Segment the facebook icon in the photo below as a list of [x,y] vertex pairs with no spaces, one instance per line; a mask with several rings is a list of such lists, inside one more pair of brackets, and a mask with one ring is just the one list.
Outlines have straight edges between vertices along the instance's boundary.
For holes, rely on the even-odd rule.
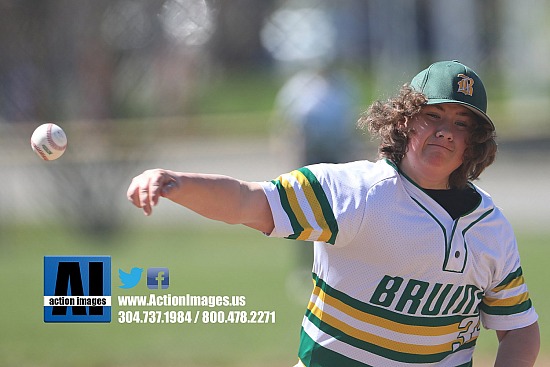
[[147,287],[150,289],[167,289],[169,286],[169,272],[168,268],[163,268],[160,267],[156,268],[148,268],[147,273]]

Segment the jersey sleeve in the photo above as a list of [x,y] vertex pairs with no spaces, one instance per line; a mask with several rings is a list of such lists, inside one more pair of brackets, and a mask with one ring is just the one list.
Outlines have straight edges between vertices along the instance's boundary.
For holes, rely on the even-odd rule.
[[361,202],[359,193],[353,194],[359,190],[350,190],[345,188],[349,180],[341,176],[349,174],[341,165],[318,164],[301,168],[282,175],[272,181],[261,183],[269,203],[273,216],[275,227],[270,236],[309,241],[319,241],[334,245],[342,245],[358,232],[357,221],[350,221],[345,218],[352,216],[362,217],[365,205]]
[[537,321],[538,317],[530,297],[523,273],[516,241],[513,232],[509,224],[508,225],[507,235],[508,239],[508,248],[506,252],[508,257],[504,262],[505,264],[491,286],[485,293],[480,306],[482,322],[486,328],[497,330],[512,330],[528,326]]

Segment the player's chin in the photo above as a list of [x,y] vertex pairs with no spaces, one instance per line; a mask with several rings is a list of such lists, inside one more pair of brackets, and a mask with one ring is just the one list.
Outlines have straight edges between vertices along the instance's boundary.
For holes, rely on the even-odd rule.
[[452,173],[461,166],[462,163],[453,162],[449,162],[449,160],[441,159],[431,159],[425,163],[426,165],[432,173],[432,175],[440,177],[445,177],[449,178]]
[[439,148],[431,150],[425,154],[424,160],[430,165],[437,167],[446,167],[452,172],[462,164],[462,157],[460,157],[453,151],[448,150],[444,148]]

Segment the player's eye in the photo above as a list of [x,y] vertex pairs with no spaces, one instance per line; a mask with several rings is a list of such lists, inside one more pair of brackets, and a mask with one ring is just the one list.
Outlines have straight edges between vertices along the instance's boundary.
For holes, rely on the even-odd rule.
[[434,119],[438,119],[439,118],[439,114],[431,112],[426,113],[427,116]]

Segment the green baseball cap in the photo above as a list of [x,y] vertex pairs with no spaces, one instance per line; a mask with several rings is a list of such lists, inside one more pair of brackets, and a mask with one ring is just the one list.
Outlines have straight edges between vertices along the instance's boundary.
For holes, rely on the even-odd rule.
[[414,77],[410,84],[413,89],[424,94],[428,100],[427,104],[456,103],[463,105],[471,110],[494,129],[494,124],[486,113],[487,109],[487,97],[485,88],[480,78],[472,69],[457,61],[442,61],[434,63]]

